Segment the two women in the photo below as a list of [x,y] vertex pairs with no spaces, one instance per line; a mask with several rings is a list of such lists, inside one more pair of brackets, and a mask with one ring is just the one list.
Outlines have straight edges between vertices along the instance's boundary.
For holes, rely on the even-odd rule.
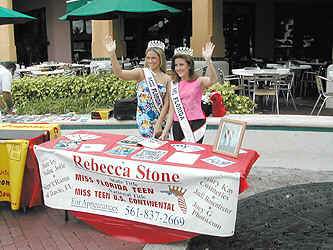
[[[172,59],[172,82],[166,72],[166,61],[164,51],[164,44],[159,41],[150,41],[146,50],[145,69],[138,68],[131,70],[122,70],[115,53],[116,47],[116,42],[110,37],[106,37],[105,44],[107,50],[110,54],[113,71],[116,76],[124,80],[136,80],[138,89],[137,93],[138,103],[137,113],[136,117],[140,134],[146,137],[160,136],[161,139],[166,139],[172,124],[174,125],[172,129],[174,140],[192,142],[202,143],[204,136],[206,125],[206,118],[201,107],[201,99],[204,89],[209,87],[217,81],[216,72],[211,60],[215,45],[210,42],[205,45],[202,49],[202,54],[207,62],[208,66],[209,77],[198,76],[194,71],[193,49],[182,47],[175,49],[175,53]],[[167,114],[167,120],[166,127],[162,130],[162,122]]]

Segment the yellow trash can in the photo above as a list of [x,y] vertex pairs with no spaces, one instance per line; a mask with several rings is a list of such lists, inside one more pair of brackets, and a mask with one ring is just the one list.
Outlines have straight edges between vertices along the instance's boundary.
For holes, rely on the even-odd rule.
[[18,210],[20,207],[20,202],[22,186],[25,166],[27,153],[29,144],[29,141],[25,140],[0,140],[0,201],[7,201],[11,203],[11,208],[14,210]]

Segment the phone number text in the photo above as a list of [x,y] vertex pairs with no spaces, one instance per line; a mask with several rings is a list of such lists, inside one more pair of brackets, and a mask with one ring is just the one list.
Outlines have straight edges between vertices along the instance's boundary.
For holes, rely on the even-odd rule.
[[126,206],[125,211],[125,215],[126,215],[139,218],[144,218],[144,219],[162,223],[163,224],[182,226],[183,226],[185,222],[183,217],[178,216],[170,215],[166,213],[160,213],[162,212],[146,209],[141,209],[137,207]]

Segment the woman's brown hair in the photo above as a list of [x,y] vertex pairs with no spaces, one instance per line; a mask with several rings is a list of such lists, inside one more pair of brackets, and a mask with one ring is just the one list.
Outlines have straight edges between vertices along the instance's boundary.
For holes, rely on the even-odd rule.
[[173,56],[172,60],[171,69],[173,74],[172,75],[172,80],[178,82],[182,79],[178,76],[178,75],[175,70],[175,60],[179,58],[184,59],[189,66],[190,67],[189,72],[189,81],[191,82],[197,79],[199,76],[194,70],[194,62],[193,58],[189,55],[181,54],[177,54]]

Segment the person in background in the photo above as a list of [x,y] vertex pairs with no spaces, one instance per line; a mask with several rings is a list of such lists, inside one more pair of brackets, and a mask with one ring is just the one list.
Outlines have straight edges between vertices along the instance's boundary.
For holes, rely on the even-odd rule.
[[[137,83],[137,97],[138,103],[136,117],[137,122],[140,134],[145,137],[153,137],[154,129],[154,125],[160,114],[161,113],[165,115],[168,109],[168,98],[167,93],[169,93],[168,89],[170,79],[166,72],[166,59],[164,51],[165,47],[163,42],[155,40],[149,42],[146,50],[146,54],[144,68],[137,68],[130,70],[123,70],[118,62],[115,51],[116,51],[116,42],[111,36],[105,37],[105,46],[111,58],[112,68],[114,74],[121,79],[126,80],[135,80]],[[167,103],[167,105],[163,105],[163,103]]]
[[11,88],[13,76],[16,69],[16,64],[12,63],[5,63],[4,66],[0,65],[0,94],[2,98],[0,100],[0,106],[1,110],[5,113],[14,114],[13,107],[13,103],[11,93]]
[[175,141],[181,141],[202,143],[203,141],[206,128],[206,118],[201,107],[201,101],[204,90],[214,84],[217,80],[216,72],[211,59],[215,46],[213,43],[209,42],[202,48],[202,54],[208,65],[208,70],[210,73],[208,77],[198,76],[194,71],[193,49],[185,47],[180,47],[175,49],[171,68],[173,73],[169,88],[170,90],[169,96],[170,100],[169,111],[165,128],[164,128],[160,139],[166,139],[172,124],[172,133]]

